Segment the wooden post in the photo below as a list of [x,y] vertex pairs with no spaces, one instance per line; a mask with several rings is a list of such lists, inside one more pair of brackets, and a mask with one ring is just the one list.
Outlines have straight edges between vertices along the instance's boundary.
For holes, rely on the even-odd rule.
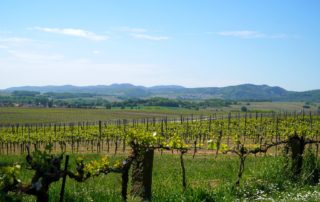
[[186,151],[182,150],[180,154],[180,163],[182,171],[182,182],[183,190],[185,193],[186,189],[186,176],[185,167],[184,163],[183,156]]
[[134,160],[132,164],[132,188],[131,192],[134,196],[138,196],[142,198],[145,201],[151,201],[152,195],[152,172],[153,166],[154,150],[152,149],[146,149],[148,150],[140,151],[138,155]]
[[101,126],[102,123],[100,119],[99,124],[99,137],[98,148],[98,152],[101,152],[101,145],[102,131],[102,124]]
[[68,165],[69,157],[69,155],[66,155],[65,165],[64,170],[65,173],[64,174],[61,188],[60,197],[60,202],[63,202],[64,198],[65,187],[66,179],[66,175],[67,177],[66,173]]

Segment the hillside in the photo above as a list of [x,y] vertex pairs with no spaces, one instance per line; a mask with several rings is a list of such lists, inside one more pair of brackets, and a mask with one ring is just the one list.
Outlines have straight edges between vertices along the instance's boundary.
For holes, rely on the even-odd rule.
[[304,91],[305,92],[288,91],[280,87],[274,87],[266,85],[243,84],[234,86],[220,87],[187,88],[182,86],[170,85],[155,86],[151,87],[137,86],[130,84],[113,84],[111,85],[83,86],[84,87],[70,85],[58,86],[26,86],[9,88],[4,90],[4,92],[24,91],[34,91],[43,93],[52,92],[63,93],[61,92],[70,93],[87,93],[99,95],[112,96],[123,98],[145,98],[156,97],[173,98],[194,100],[216,98],[232,100],[260,100],[283,101],[307,101],[320,102],[320,90]]

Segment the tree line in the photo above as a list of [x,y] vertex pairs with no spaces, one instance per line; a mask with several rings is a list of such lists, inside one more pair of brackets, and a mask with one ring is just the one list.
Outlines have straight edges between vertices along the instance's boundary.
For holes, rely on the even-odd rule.
[[50,92],[41,94],[40,92],[28,91],[15,91],[8,95],[4,95],[0,96],[0,106],[15,107],[47,107],[49,108],[54,107],[77,108],[104,108],[108,109],[115,108],[138,108],[146,106],[174,107],[178,108],[195,109],[205,108],[222,107],[227,107],[233,104],[237,104],[237,102],[231,100],[213,99],[209,99],[198,101],[194,101],[156,97],[144,99],[138,98],[121,98],[124,100],[114,101],[112,102],[102,97],[95,94],[87,93],[56,93]]

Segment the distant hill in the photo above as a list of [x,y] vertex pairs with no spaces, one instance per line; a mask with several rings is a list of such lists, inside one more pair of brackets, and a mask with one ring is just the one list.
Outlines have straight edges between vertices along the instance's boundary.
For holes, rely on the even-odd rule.
[[82,87],[70,85],[58,86],[30,86],[14,87],[3,90],[4,92],[25,91],[35,91],[43,93],[52,92],[63,93],[61,92],[72,93],[89,93],[99,95],[103,95],[114,96],[122,98],[138,98],[161,97],[167,98],[190,99],[194,100],[215,98],[235,100],[260,100],[283,101],[307,101],[320,102],[320,90],[305,91],[303,92],[288,91],[280,87],[276,86],[274,87],[266,85],[243,84],[234,86],[220,87],[187,88],[182,86],[170,85],[153,86],[153,87],[136,86],[131,84],[114,84],[110,85],[84,86]]

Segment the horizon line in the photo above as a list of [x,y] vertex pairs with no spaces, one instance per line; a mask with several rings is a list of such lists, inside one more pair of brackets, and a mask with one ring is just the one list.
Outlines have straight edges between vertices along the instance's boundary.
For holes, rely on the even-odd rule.
[[143,85],[128,83],[113,83],[109,84],[105,84],[85,85],[80,85],[66,84],[54,85],[50,84],[44,85],[30,85],[12,86],[4,88],[1,88],[0,91],[5,91],[11,88],[33,87],[39,87],[37,88],[46,87],[61,87],[65,86],[82,87],[104,86],[119,85],[130,85],[138,87],[142,87],[149,88],[161,86],[174,86],[186,88],[221,88],[238,86],[245,85],[265,86],[274,87],[278,87],[283,89],[287,91],[302,92],[309,91],[320,90],[320,88],[316,89],[302,90],[303,91],[293,90],[289,90],[280,86],[276,85],[261,84],[249,83],[243,83],[230,85],[220,86],[187,86],[176,84],[168,84],[148,85]]

